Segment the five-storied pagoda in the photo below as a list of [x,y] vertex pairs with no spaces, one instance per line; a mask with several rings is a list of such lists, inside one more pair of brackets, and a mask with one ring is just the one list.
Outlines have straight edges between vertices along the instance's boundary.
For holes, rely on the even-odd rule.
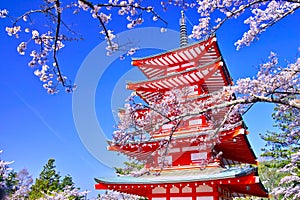
[[[269,197],[258,176],[257,168],[248,166],[257,164],[256,158],[247,138],[248,131],[241,117],[237,123],[229,129],[220,128],[213,125],[206,115],[202,115],[186,117],[178,128],[171,133],[170,127],[166,124],[151,134],[150,139],[144,142],[123,144],[109,143],[109,150],[121,152],[129,157],[144,162],[149,172],[140,176],[118,176],[111,178],[97,178],[95,188],[101,190],[111,190],[146,197],[150,200],[228,200],[237,197],[254,196]],[[175,88],[179,89],[187,87],[194,87],[194,93],[187,102],[191,106],[197,106],[199,102],[206,101],[210,94],[222,90],[224,86],[232,85],[232,81],[219,49],[215,36],[188,46],[186,32],[185,19],[182,12],[180,35],[180,48],[145,58],[133,59],[133,65],[138,67],[148,79],[144,81],[133,83],[128,83],[127,88],[136,92],[144,101],[149,102]],[[162,152],[161,144],[170,138],[170,133],[174,142],[165,156]],[[207,139],[217,130],[218,134],[216,145],[208,144],[212,141]],[[226,112],[219,112],[214,118],[225,118]]]

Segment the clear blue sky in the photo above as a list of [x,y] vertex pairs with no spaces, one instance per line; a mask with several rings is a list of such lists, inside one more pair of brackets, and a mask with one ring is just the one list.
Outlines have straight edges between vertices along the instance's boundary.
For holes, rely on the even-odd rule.
[[[33,70],[26,66],[30,57],[17,55],[16,47],[21,42],[7,36],[4,28],[9,25],[6,21],[0,20],[0,47],[1,51],[0,58],[1,62],[0,73],[1,102],[0,107],[0,149],[4,150],[1,158],[8,160],[16,160],[12,167],[18,170],[26,167],[34,177],[38,175],[46,161],[50,158],[55,158],[57,169],[62,175],[71,174],[77,186],[84,190],[93,190],[94,177],[113,175],[113,169],[104,165],[89,153],[81,141],[74,121],[72,107],[72,95],[62,92],[56,95],[51,96],[42,88],[41,83],[33,74]],[[260,40],[237,52],[233,43],[241,37],[243,32],[246,28],[242,21],[228,21],[217,33],[220,48],[233,79],[236,80],[241,77],[253,76],[260,62],[267,59],[270,51],[277,52],[281,58],[292,61],[300,44],[299,38],[300,34],[300,15],[298,11],[272,27],[260,37]],[[123,90],[119,88],[125,80],[137,79],[132,74],[122,77],[131,68],[130,59],[126,58],[124,62],[116,61],[106,69],[97,86],[95,101],[95,110],[98,121],[106,136],[110,137],[113,130],[114,121],[111,104],[116,105],[123,101],[123,97],[112,93],[117,86],[117,91]],[[71,43],[60,53],[60,60],[63,72],[74,81],[83,61],[94,48],[103,41],[98,34],[97,24],[88,14],[83,14],[80,21],[76,20],[75,29],[81,32],[85,38],[85,41]],[[273,127],[270,115],[273,107],[262,104],[256,106],[244,117],[250,131],[250,141],[257,153],[263,144],[258,135]],[[39,1],[30,1],[12,0],[0,2],[0,9],[6,8],[15,16],[31,8],[32,4],[38,5]],[[169,23],[169,28],[178,30],[179,9],[175,9],[167,15],[161,14]],[[134,56],[144,56],[150,53],[159,52],[158,50],[143,50]],[[120,28],[123,20],[113,22],[118,31],[126,28]],[[160,26],[152,23],[150,19],[146,21],[145,26]],[[187,12],[187,16],[192,22],[195,16]],[[102,63],[95,63],[100,68]],[[85,122],[89,124],[89,118]],[[192,26],[188,25],[189,31]],[[145,36],[144,40],[150,39]],[[105,59],[104,55],[99,55]],[[114,103],[116,98],[118,103]],[[99,150],[99,154],[104,152]]]

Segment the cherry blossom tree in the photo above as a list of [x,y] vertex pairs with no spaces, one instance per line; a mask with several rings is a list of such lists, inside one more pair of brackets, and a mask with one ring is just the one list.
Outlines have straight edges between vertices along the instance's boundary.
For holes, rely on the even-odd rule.
[[[32,199],[47,200],[51,200],[80,199],[84,199],[90,191],[79,191],[79,189],[75,187],[71,177],[67,176],[59,183],[53,182],[53,178],[50,174],[54,176],[56,175],[53,170],[51,172],[48,177],[44,177],[45,182],[51,187],[47,188],[47,192],[42,191],[38,191],[38,196],[36,191],[32,187],[33,180],[31,176],[28,171],[24,169],[17,173],[9,166],[14,162],[8,162],[0,159],[0,199],[7,200]],[[38,188],[45,190],[42,186]],[[39,181],[39,185],[41,185],[41,181]]]
[[[56,93],[60,85],[65,87],[67,92],[71,92],[77,87],[63,75],[59,61],[59,53],[62,49],[67,47],[67,43],[82,38],[72,28],[64,17],[66,13],[77,15],[81,12],[91,13],[90,19],[99,22],[99,32],[107,42],[107,54],[109,55],[117,51],[122,50],[116,39],[117,30],[110,26],[113,21],[124,17],[127,21],[123,30],[137,27],[143,24],[146,16],[151,17],[154,22],[162,22],[162,31],[166,30],[168,23],[160,16],[160,12],[167,12],[172,7],[179,7],[187,12],[196,12],[198,17],[194,22],[191,38],[203,39],[212,35],[229,20],[244,17],[244,23],[249,26],[247,30],[235,44],[237,49],[248,46],[260,36],[267,29],[295,12],[300,6],[300,0],[286,0],[281,1],[269,0],[226,0],[222,1],[214,0],[192,0],[188,1],[178,0],[161,1],[160,6],[147,1],[123,0],[125,1],[110,0],[105,3],[94,1],[80,0],[76,2],[55,0],[45,0],[40,8],[30,10],[15,19],[5,7],[0,9],[0,17],[12,21],[11,25],[6,27],[6,31],[9,36],[22,40],[17,48],[20,55],[25,55],[28,51],[31,59],[28,65],[34,69],[34,73],[43,83],[43,87],[51,94]],[[138,103],[134,94],[128,99],[124,109],[120,114],[120,122],[117,129],[114,133],[114,143],[125,144],[130,141],[151,139],[151,132],[157,130],[160,126],[168,124],[172,130],[168,140],[161,145],[166,155],[172,139],[172,134],[180,125],[185,118],[202,114],[211,117],[211,121],[216,131],[207,139],[217,142],[218,132],[222,129],[227,129],[239,122],[238,118],[248,111],[255,103],[264,102],[278,105],[277,113],[285,113],[288,109],[300,110],[299,89],[299,74],[300,58],[296,57],[294,61],[282,65],[276,53],[271,52],[269,59],[260,65],[256,77],[240,79],[233,85],[211,94],[207,97],[207,101],[201,101],[196,108],[188,106],[188,101],[179,89],[165,93],[163,99],[158,98],[152,102],[146,103]],[[40,29],[39,23],[35,26],[32,19],[38,15],[44,17],[40,24],[46,23],[51,25],[46,29]],[[224,119],[215,119],[213,115],[218,112],[225,112]],[[287,165],[286,170],[293,172],[292,165]],[[128,51],[129,56],[138,49],[134,48]],[[298,162],[296,154],[290,162]],[[289,177],[295,181],[297,177]],[[282,182],[289,182],[290,179]]]
[[273,115],[273,117],[276,123],[275,126],[280,130],[275,132],[268,132],[261,137],[267,142],[263,151],[262,156],[266,158],[270,169],[275,173],[280,174],[280,178],[277,183],[272,186],[272,192],[276,198],[289,199],[299,199],[300,174],[299,149],[300,148],[299,121],[299,110],[294,108],[289,108],[284,112],[280,112],[279,109],[280,106],[276,106]]
[[[34,74],[39,77],[43,83],[43,87],[51,94],[56,93],[59,85],[65,86],[67,92],[72,92],[77,86],[63,74],[59,62],[59,51],[64,48],[68,42],[83,39],[71,26],[72,22],[66,15],[75,15],[71,19],[76,20],[76,16],[81,12],[87,12],[91,14],[91,20],[96,20],[99,24],[99,32],[107,42],[107,50],[108,56],[115,51],[123,49],[117,41],[116,36],[117,31],[109,24],[114,20],[118,20],[118,18],[124,18],[128,21],[124,26],[123,30],[137,27],[143,24],[145,17],[153,18],[154,23],[159,21],[163,31],[167,29],[168,22],[159,16],[161,12],[168,12],[169,7],[179,7],[187,12],[194,12],[198,13],[198,20],[191,22],[195,24],[190,38],[202,39],[213,34],[228,20],[237,18],[242,15],[246,15],[245,24],[249,25],[249,29],[235,44],[238,49],[244,46],[248,46],[253,41],[257,39],[259,35],[272,25],[296,11],[300,5],[298,0],[277,1],[273,0],[252,0],[246,1],[242,0],[224,1],[212,0],[214,1],[202,0],[175,0],[161,1],[161,5],[147,1],[123,0],[108,0],[107,2],[99,1],[78,0],[77,2],[70,1],[50,0],[43,0],[42,4],[34,7],[20,16],[16,17],[4,8],[0,8],[0,18],[4,18],[13,23],[6,27],[6,31],[9,36],[22,40],[16,50],[22,55],[28,52],[31,59],[28,64],[30,67],[34,68]],[[127,53],[130,55],[136,51],[136,48],[130,48]],[[41,19],[34,24],[35,18]],[[47,24],[47,28],[43,28],[42,24]]]
[[[31,176],[28,171],[24,169],[17,173],[9,166],[13,163],[13,161],[9,162],[0,159],[0,199],[9,199],[13,200],[22,199],[28,198],[28,196],[32,182],[32,180]],[[1,151],[0,151],[1,154],[3,152]]]
[[23,199],[28,198],[30,190],[33,180],[31,176],[28,171],[29,170],[23,169],[17,173],[15,178],[16,182],[14,186],[14,190],[12,191],[10,195],[6,195],[6,199],[12,199],[10,200],[19,199]]
[[[24,55],[27,50],[31,58],[28,66],[35,69],[34,74],[43,82],[43,86],[50,95],[58,92],[58,86],[61,85],[66,88],[66,92],[71,92],[77,87],[62,74],[58,59],[58,55],[60,50],[65,47],[65,43],[76,40],[77,41],[82,39],[79,34],[74,31],[67,21],[64,21],[63,14],[70,13],[76,15],[81,11],[91,13],[91,19],[97,20],[101,28],[99,29],[100,33],[107,41],[108,45],[107,47],[108,55],[120,49],[119,44],[114,41],[115,37],[114,31],[107,28],[108,24],[112,18],[111,9],[114,8],[118,10],[118,15],[126,17],[129,22],[127,25],[128,28],[132,28],[143,23],[142,13],[147,12],[151,13],[155,18],[164,21],[153,9],[151,6],[144,6],[140,3],[133,1],[110,1],[106,3],[94,3],[84,0],[79,0],[76,4],[71,1],[62,2],[58,0],[45,0],[39,8],[27,11],[23,15],[16,17],[9,15],[9,11],[5,9],[0,9],[0,18],[7,18],[13,21],[10,27],[6,27],[6,31],[8,35],[17,39],[22,38],[23,40],[16,49],[20,55]],[[47,29],[40,30],[43,24],[34,24],[32,19],[38,16],[44,17],[41,23],[54,24]],[[137,48],[132,48],[128,50],[128,55],[133,54]]]
[[[5,161],[0,158],[0,197],[1,199],[4,198],[6,193],[11,191],[14,184],[12,183],[14,182],[13,177],[15,175],[10,167],[10,166],[13,162],[14,161],[8,162],[9,161]],[[2,151],[2,149],[0,152],[1,155]]]
[[[151,131],[155,131],[162,125],[171,123],[172,127],[176,129],[179,125],[181,120],[187,117],[202,114],[207,114],[210,112],[220,112],[221,109],[230,108],[225,120],[236,122],[233,118],[238,114],[243,114],[249,110],[254,103],[263,102],[278,104],[278,113],[285,113],[287,109],[292,108],[296,111],[300,109],[299,98],[299,75],[300,59],[297,57],[295,63],[288,64],[287,66],[280,66],[278,63],[278,58],[275,53],[271,53],[268,61],[261,65],[256,77],[237,80],[236,85],[225,87],[221,90],[214,93],[204,95],[199,97],[210,97],[203,101],[199,102],[197,107],[192,107],[189,103],[187,97],[192,91],[192,87],[185,88],[187,90],[177,89],[167,92],[147,104],[140,103],[136,103],[136,95],[134,92],[127,100],[124,110],[119,113],[120,123],[117,130],[114,133],[114,138],[117,143],[121,143],[130,140],[141,139],[145,139],[144,135]],[[214,121],[212,124],[224,125],[224,123]]]
[[65,186],[62,191],[52,191],[49,193],[48,194],[44,193],[42,197],[39,198],[39,200],[59,200],[72,199],[77,200],[84,199],[89,192],[90,191],[86,191],[80,192],[79,189],[75,188],[71,186]]
[[290,162],[281,169],[280,170],[281,172],[285,172],[289,175],[284,176],[280,181],[279,186],[273,189],[272,194],[277,197],[282,195],[283,199],[291,199],[295,200],[300,198],[299,189],[300,191],[300,153],[298,152],[291,155],[291,157]]
[[97,199],[98,200],[118,200],[122,199],[131,200],[143,200],[145,199],[137,196],[126,194],[121,193],[114,191],[108,191],[104,194],[100,195]]

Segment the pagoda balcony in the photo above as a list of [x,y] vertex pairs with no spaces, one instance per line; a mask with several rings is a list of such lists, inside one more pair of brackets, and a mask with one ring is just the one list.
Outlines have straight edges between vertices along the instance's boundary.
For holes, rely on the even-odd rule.
[[[165,167],[173,167],[195,165],[201,166],[216,163],[221,166],[230,165],[243,164],[241,163],[257,164],[256,157],[251,147],[247,138],[247,131],[240,126],[238,126],[231,130],[221,129],[218,137],[208,140],[207,137],[215,133],[213,130],[209,130],[198,132],[191,132],[183,134],[173,134],[170,141],[170,135],[149,138],[143,141],[137,142],[130,142],[126,144],[116,144],[109,142],[108,150],[117,151],[131,158],[147,163],[148,168],[164,166]],[[220,152],[222,152],[220,158],[213,157]],[[163,155],[166,145],[168,149],[167,154]],[[212,152],[216,152],[213,155]]]
[[184,136],[182,135],[186,135],[190,136],[192,133],[205,131],[213,129],[212,128],[212,126],[208,124],[205,124],[201,125],[185,126],[177,128],[174,132],[172,129],[173,128],[161,128],[157,131],[155,133],[151,134],[153,138],[165,138],[170,136],[171,135],[175,136],[179,135]]

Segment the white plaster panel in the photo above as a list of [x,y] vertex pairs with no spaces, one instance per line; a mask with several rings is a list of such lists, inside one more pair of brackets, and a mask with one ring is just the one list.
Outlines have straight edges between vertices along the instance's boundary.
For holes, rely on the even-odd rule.
[[171,187],[173,188],[170,188],[170,193],[179,193],[179,188],[175,187]]
[[202,197],[197,197],[197,199],[195,200],[214,200],[214,197],[212,196],[200,196]]
[[213,192],[213,188],[209,186],[205,185],[200,185],[196,188],[196,192]]
[[192,146],[188,147],[183,147],[182,150],[183,152],[190,151],[198,150],[199,148],[199,146]]
[[162,187],[157,187],[153,189],[152,188],[152,193],[155,194],[162,194],[166,193],[166,189]]
[[171,197],[170,200],[192,200],[192,197]]
[[189,123],[190,127],[192,125],[201,125],[202,123],[202,119],[197,119],[193,120],[190,120]]
[[183,193],[191,193],[192,192],[192,188],[187,186],[185,186],[182,190]]
[[191,156],[191,160],[194,160],[192,161],[197,160],[207,159],[207,153],[205,152],[201,152],[199,153],[192,153]]

